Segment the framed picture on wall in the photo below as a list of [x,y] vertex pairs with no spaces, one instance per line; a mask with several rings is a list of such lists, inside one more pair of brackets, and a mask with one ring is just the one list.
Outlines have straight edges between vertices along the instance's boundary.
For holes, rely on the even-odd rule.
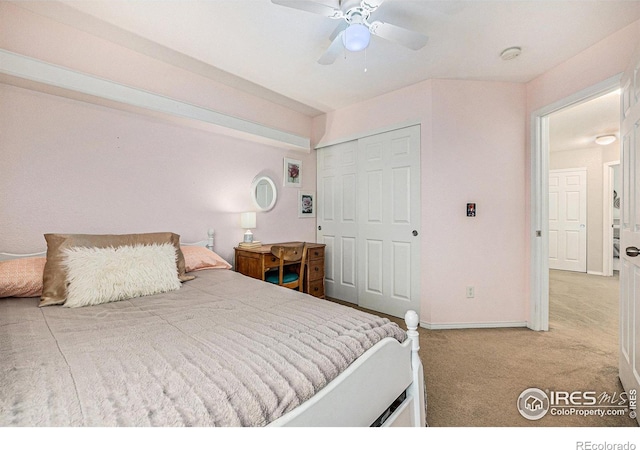
[[289,158],[284,158],[284,175],[283,173],[284,185],[286,187],[302,187],[302,161]]
[[315,192],[303,191],[299,191],[298,200],[298,217],[302,218],[309,217],[316,217],[315,207],[316,209],[315,200]]

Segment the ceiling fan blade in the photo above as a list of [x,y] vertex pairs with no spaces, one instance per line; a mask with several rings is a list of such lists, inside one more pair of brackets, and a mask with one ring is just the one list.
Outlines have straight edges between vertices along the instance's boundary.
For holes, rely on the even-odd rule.
[[376,10],[384,1],[385,0],[362,0],[361,3],[361,7],[366,10],[370,12],[372,12]]
[[271,0],[273,4],[292,8],[317,14],[334,19],[340,19],[344,17],[344,13],[339,9],[323,4],[311,1],[301,0]]
[[420,33],[387,23],[376,21],[371,23],[369,29],[372,34],[397,43],[414,50],[418,50],[426,45],[428,37]]
[[348,27],[348,23],[346,21],[342,21],[334,30],[330,36],[329,39],[332,41],[341,33]]
[[341,31],[335,37],[330,45],[322,56],[318,59],[318,63],[324,65],[328,65],[333,64],[338,56],[344,49],[342,39],[343,31]]

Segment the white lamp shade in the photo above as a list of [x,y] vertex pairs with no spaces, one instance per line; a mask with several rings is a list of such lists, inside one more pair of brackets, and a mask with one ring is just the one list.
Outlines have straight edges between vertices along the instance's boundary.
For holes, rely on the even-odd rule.
[[245,229],[249,229],[256,228],[256,213],[254,212],[244,212],[246,213],[241,213],[240,219],[241,225],[241,227]]
[[370,37],[369,29],[365,25],[354,23],[349,26],[343,33],[343,43],[346,49],[353,52],[364,50],[369,45]]

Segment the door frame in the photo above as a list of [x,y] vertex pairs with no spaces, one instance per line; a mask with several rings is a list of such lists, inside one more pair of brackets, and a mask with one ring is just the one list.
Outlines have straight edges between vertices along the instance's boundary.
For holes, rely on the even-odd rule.
[[[612,225],[613,223],[613,202],[611,197],[611,193],[614,188],[614,166],[620,165],[620,160],[603,163],[603,276],[613,276],[613,239],[614,233]],[[606,202],[607,197],[610,201]]]
[[549,115],[567,107],[579,104],[608,93],[620,88],[621,73],[592,86],[581,90],[565,98],[532,112],[530,120],[531,145],[530,198],[530,295],[528,328],[537,331],[549,331],[549,268],[548,255],[549,251],[548,234],[548,206],[549,136]]

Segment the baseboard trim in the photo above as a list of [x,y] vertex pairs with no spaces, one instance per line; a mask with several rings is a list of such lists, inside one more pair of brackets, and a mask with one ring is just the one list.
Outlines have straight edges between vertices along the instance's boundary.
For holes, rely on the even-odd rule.
[[592,271],[587,271],[587,274],[592,275],[600,276],[604,276],[606,275],[602,272]]
[[528,326],[526,320],[521,322],[495,322],[473,323],[436,323],[420,322],[420,327],[431,330],[460,329],[494,328],[525,328]]

